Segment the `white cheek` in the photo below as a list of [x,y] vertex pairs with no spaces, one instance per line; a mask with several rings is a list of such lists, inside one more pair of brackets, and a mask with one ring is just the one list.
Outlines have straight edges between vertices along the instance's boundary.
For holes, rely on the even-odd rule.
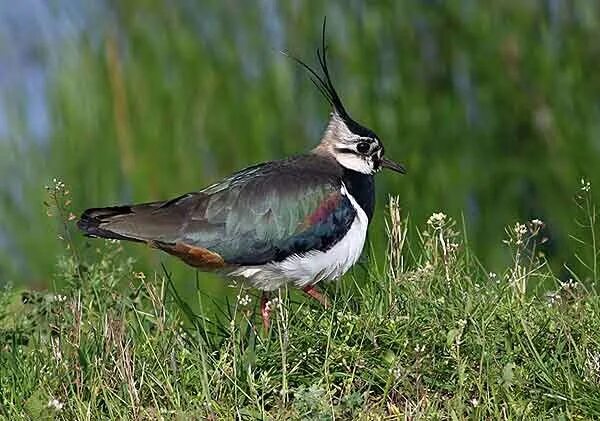
[[373,164],[371,158],[362,158],[356,155],[347,153],[342,153],[335,156],[336,160],[344,167],[361,173],[368,174],[373,174]]

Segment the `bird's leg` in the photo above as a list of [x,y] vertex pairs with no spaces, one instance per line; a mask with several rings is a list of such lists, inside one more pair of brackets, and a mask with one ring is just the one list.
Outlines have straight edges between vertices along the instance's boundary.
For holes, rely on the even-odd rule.
[[303,288],[303,290],[306,294],[320,302],[323,306],[323,307],[327,309],[331,306],[328,298],[326,294],[320,292],[313,286],[315,285],[308,285]]
[[260,310],[263,322],[263,326],[266,333],[267,332],[269,328],[270,324],[270,310],[267,306],[269,299],[269,292],[265,291],[264,290],[261,296]]

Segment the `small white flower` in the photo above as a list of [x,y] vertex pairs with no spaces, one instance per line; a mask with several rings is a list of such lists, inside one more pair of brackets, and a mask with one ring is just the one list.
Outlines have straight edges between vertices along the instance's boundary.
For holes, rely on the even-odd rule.
[[591,189],[591,183],[583,178],[580,179],[581,190],[585,192],[589,192]]
[[460,327],[464,327],[467,323],[468,322],[464,319],[460,319],[458,320],[458,324]]
[[541,227],[545,224],[541,220],[536,218],[537,219],[533,219],[531,222],[534,227]]
[[495,279],[497,276],[497,274],[493,272],[489,272],[488,275],[490,279]]
[[545,296],[547,300],[548,306],[551,306],[559,302],[561,298],[560,294],[557,292],[549,292],[545,294]]
[[397,367],[399,366],[392,368],[391,367],[388,369],[388,373],[390,374],[396,379],[400,378],[402,374],[402,370],[401,367]]
[[56,192],[61,192],[65,191],[66,186],[64,182],[61,180],[57,178],[53,178],[52,183],[53,184],[50,188],[50,186],[46,186],[47,191],[48,190],[53,190]]
[[243,306],[248,306],[252,301],[251,297],[247,294],[243,295],[243,297],[240,293],[237,297],[238,303],[240,306],[245,307]]
[[575,289],[579,287],[579,284],[571,278],[570,278],[565,282],[561,282],[561,289]]
[[47,407],[49,408],[53,408],[57,412],[63,409],[64,404],[57,399],[52,399],[48,402]]
[[146,276],[144,272],[134,272],[134,277],[139,280],[144,281],[146,278]]
[[477,399],[476,398],[472,398],[470,401],[470,403],[471,403],[473,407],[477,407],[479,403]]
[[281,310],[282,306],[282,302],[281,301],[278,297],[274,297],[273,299],[269,300],[266,304],[265,308],[267,311],[271,311],[275,309]]
[[441,228],[445,222],[447,217],[447,215],[441,212],[436,212],[431,215],[428,219],[427,224],[434,228]]
[[517,222],[515,225],[514,229],[515,235],[516,233],[518,237],[519,236],[526,234],[528,231],[526,225]]

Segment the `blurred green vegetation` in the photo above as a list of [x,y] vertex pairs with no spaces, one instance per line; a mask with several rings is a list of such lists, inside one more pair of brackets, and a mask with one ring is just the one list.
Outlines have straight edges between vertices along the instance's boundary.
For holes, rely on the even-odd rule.
[[[600,3],[593,1],[408,1],[260,2],[254,3],[133,0],[125,2],[107,1],[91,27],[40,53],[53,58],[48,85],[51,131],[47,142],[26,142],[28,135],[18,94],[11,98],[10,131],[0,143],[0,205],[1,223],[0,284],[8,281],[45,286],[64,247],[56,236],[56,219],[45,216],[44,186],[57,176],[69,186],[74,214],[88,207],[164,199],[201,188],[234,171],[257,162],[302,153],[316,144],[329,114],[326,102],[312,86],[303,70],[277,52],[283,48],[313,64],[323,16],[327,15],[330,60],[335,83],[351,115],[380,134],[389,156],[407,165],[408,176],[378,175],[379,206],[370,234],[376,257],[384,247],[384,206],[386,194],[399,194],[404,211],[420,224],[435,210],[465,220],[471,246],[487,267],[498,267],[507,261],[501,243],[506,225],[534,218],[546,221],[547,252],[555,268],[572,258],[568,233],[577,233],[573,197],[583,176],[595,183],[599,176],[600,129]],[[179,282],[193,286],[194,272],[174,260],[139,246],[127,246],[127,252],[138,257],[140,269],[164,260]],[[95,248],[94,240],[78,240]],[[212,289],[221,284],[212,279]]]

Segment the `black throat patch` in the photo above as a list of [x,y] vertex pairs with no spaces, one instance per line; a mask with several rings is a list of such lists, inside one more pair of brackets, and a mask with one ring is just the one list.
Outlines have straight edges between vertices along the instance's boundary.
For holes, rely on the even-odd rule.
[[370,224],[373,215],[375,202],[375,191],[373,175],[365,174],[348,169],[344,169],[344,173],[342,179],[348,191],[365,213]]

